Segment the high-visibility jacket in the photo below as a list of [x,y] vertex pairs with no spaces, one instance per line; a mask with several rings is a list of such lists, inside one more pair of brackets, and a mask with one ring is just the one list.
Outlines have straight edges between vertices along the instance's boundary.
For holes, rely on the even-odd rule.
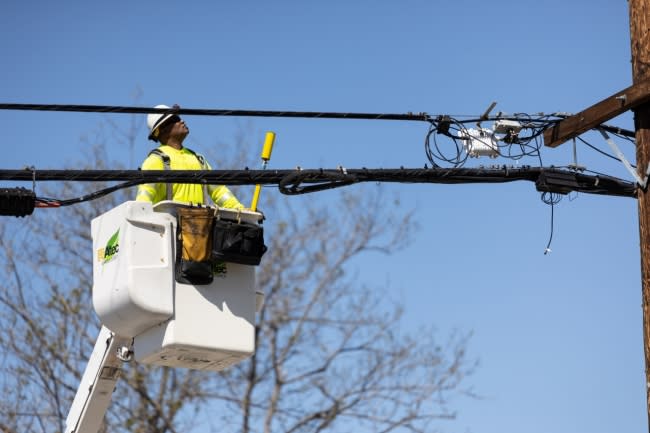
[[[156,203],[162,200],[171,200],[195,204],[205,204],[204,196],[208,195],[217,206],[228,208],[240,208],[244,207],[227,187],[223,185],[208,185],[192,184],[179,184],[152,183],[139,185],[136,200]],[[210,164],[201,156],[186,148],[176,149],[167,145],[161,145],[150,153],[141,166],[141,170],[211,170]]]

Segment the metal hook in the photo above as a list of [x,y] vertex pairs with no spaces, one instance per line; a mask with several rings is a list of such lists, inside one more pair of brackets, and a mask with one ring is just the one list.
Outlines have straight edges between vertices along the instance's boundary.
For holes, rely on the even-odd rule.
[[35,166],[31,165],[33,166],[27,166],[26,165],[25,170],[30,170],[32,173],[32,190],[36,195],[36,171]]

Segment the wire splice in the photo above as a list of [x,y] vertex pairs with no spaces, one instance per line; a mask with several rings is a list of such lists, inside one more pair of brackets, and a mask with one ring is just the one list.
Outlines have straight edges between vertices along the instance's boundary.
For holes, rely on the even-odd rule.
[[571,192],[579,189],[579,186],[575,172],[565,171],[542,171],[536,181],[536,189],[541,192],[546,193],[557,193],[565,195]]
[[0,188],[0,215],[22,217],[32,214],[36,204],[36,196],[34,192],[22,187],[16,188]]

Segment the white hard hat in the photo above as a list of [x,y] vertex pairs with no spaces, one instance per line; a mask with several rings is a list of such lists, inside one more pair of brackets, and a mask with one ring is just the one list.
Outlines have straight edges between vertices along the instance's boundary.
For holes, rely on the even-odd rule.
[[[152,113],[148,114],[147,119],[147,125],[149,129],[150,133],[148,138],[153,141],[157,141],[158,131],[157,132],[158,127],[162,125],[165,121],[174,115],[173,111],[168,113]],[[153,108],[160,109],[171,109],[171,107],[164,105],[158,105]]]

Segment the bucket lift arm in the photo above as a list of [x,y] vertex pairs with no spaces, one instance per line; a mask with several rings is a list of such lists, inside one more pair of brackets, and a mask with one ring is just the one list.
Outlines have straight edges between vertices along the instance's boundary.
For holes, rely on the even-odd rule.
[[131,347],[133,339],[119,336],[104,326],[102,326],[67,418],[65,433],[97,433],[111,400],[113,392],[120,375],[122,363],[131,359],[132,353]]

